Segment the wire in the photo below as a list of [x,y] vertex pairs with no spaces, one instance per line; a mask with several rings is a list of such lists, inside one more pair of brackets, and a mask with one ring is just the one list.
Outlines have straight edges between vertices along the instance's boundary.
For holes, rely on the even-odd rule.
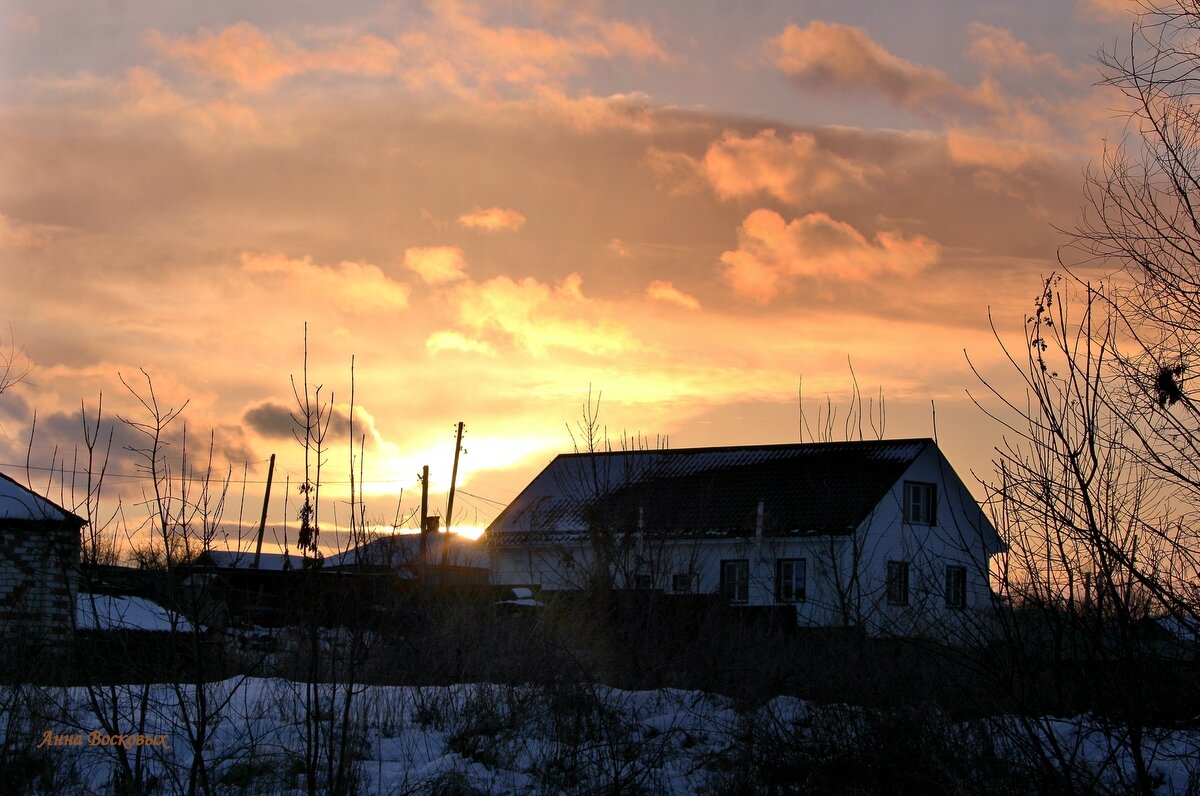
[[465,495],[485,502],[496,506],[505,507],[509,504],[505,502],[498,501],[469,492],[459,488],[455,490],[459,494]]
[[[77,470],[68,468],[8,463],[0,463],[0,468],[10,468],[14,470],[30,470],[75,476],[84,476],[90,474],[85,470]],[[108,470],[102,471],[97,470],[90,473],[96,480],[102,476],[106,479],[153,480],[154,476],[149,473],[121,473]],[[412,483],[404,479],[355,479],[355,484],[370,484],[374,485],[385,484],[408,485]],[[231,476],[231,483],[265,485],[268,481],[257,479],[243,479]],[[322,477],[322,485],[348,485],[350,480],[332,480]],[[211,469],[214,474],[223,472],[227,469],[215,466]],[[227,466],[236,469],[241,468],[241,463]],[[256,462],[249,462],[248,464],[266,463],[267,459]],[[199,470],[193,469],[191,474],[196,475]],[[278,468],[286,472],[291,473],[287,468]]]

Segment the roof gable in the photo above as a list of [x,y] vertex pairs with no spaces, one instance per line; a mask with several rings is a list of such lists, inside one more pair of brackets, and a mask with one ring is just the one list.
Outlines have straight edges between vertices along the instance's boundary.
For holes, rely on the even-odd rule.
[[799,533],[845,533],[857,528],[932,441],[928,439],[894,440],[571,454],[558,455],[492,523],[486,532],[492,540],[531,538],[529,534],[585,533],[589,528],[618,532],[638,530],[683,535],[745,535],[756,530],[759,501],[763,502],[763,534],[772,535]]
[[0,520],[14,520],[24,522],[36,522],[69,523],[81,526],[85,524],[85,520],[25,487],[7,475],[0,473]]

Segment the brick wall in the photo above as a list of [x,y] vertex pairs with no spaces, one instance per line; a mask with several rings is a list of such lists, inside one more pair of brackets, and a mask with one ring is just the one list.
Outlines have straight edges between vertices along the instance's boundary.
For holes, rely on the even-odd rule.
[[74,596],[78,574],[79,546],[79,528],[73,524],[29,521],[0,520],[0,637],[21,637],[33,640],[58,640],[70,635],[73,625]]

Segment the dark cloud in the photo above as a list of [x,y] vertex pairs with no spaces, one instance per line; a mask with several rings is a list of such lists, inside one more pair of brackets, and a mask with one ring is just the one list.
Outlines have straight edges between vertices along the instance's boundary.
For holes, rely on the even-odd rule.
[[[303,435],[303,418],[298,409],[267,401],[251,408],[244,413],[243,420],[252,429],[263,437],[270,439],[295,440],[297,433]],[[327,444],[338,444],[347,439],[350,429],[348,412],[338,407],[328,408],[328,420],[325,439]],[[367,446],[371,447],[377,436],[372,419],[360,406],[355,408],[355,431],[356,443],[365,434]]]

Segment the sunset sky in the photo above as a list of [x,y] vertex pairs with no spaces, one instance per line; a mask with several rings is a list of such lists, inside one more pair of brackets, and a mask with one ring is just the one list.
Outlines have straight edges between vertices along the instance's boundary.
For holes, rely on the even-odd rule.
[[[22,480],[33,415],[38,415],[31,462],[70,469],[83,433],[79,408],[103,395],[105,415],[143,419],[119,378],[144,387],[146,370],[164,407],[182,406],[193,457],[214,432],[218,463],[249,473],[244,524],[256,523],[269,454],[280,457],[270,523],[275,539],[295,532],[295,489],[304,465],[290,425],[307,321],[310,375],[346,418],[354,356],[356,433],[364,435],[367,516],[384,525],[418,505],[420,465],[431,466],[435,508],[444,506],[457,420],[467,424],[455,524],[482,528],[554,454],[572,448],[570,433],[591,388],[614,444],[625,431],[677,447],[797,441],[797,385],[812,420],[828,394],[842,422],[852,363],[863,391],[886,396],[888,437],[933,435],[967,480],[988,475],[989,452],[1001,434],[966,397],[979,389],[963,351],[985,372],[1008,378],[987,317],[1018,338],[1027,311],[1083,203],[1083,171],[1123,129],[1116,95],[1097,85],[1096,51],[1127,40],[1130,22],[1121,2],[804,1],[538,2],[77,2],[1,0],[0,14],[0,333],[21,348],[30,376],[0,398],[0,469]],[[332,430],[323,527],[346,523],[346,425]],[[131,516],[144,511],[135,459],[118,450],[109,469]],[[290,477],[293,506],[279,502]],[[30,471],[43,492],[49,475]],[[134,438],[120,428],[116,448]]]

